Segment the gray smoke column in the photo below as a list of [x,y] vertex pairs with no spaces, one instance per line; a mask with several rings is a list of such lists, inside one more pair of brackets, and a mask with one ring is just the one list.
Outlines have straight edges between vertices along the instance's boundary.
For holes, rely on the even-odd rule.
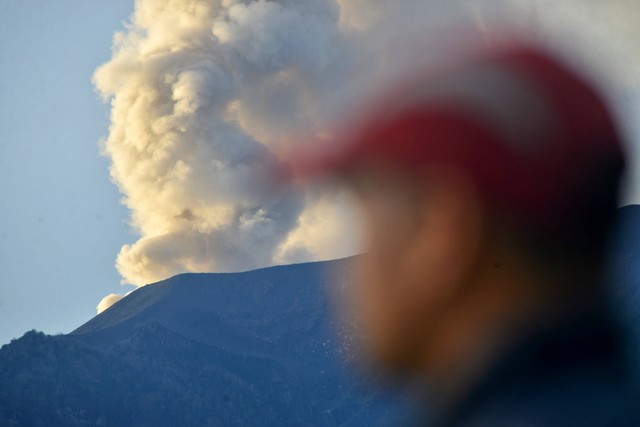
[[[285,136],[302,132],[320,135],[334,116],[359,97],[356,95],[413,53],[398,35],[412,23],[423,25],[426,18],[441,19],[444,1],[418,1],[309,0],[251,1],[231,0],[138,0],[131,21],[124,32],[115,34],[112,59],[97,70],[93,82],[105,100],[112,101],[111,126],[102,150],[111,160],[111,176],[124,196],[123,201],[131,211],[131,225],[141,237],[135,243],[123,245],[115,263],[125,283],[142,286],[182,272],[244,270],[272,264],[345,256],[357,251],[344,195],[279,193],[263,184],[265,175],[278,161],[273,153],[279,149]],[[101,302],[99,312],[118,300],[118,295],[110,295]]]
[[[242,270],[279,263],[335,258],[352,254],[358,249],[344,194],[336,193],[294,194],[269,188],[264,177],[278,161],[275,154],[290,135],[301,134],[321,135],[352,105],[391,76],[418,63],[430,62],[429,51],[447,51],[447,39],[433,39],[423,33],[455,26],[478,32],[478,38],[486,37],[487,20],[508,17],[517,21],[554,21],[544,16],[557,8],[549,1],[441,0],[138,0],[131,21],[123,32],[115,34],[112,59],[97,70],[93,82],[104,99],[112,101],[111,126],[102,150],[111,160],[111,176],[124,196],[123,201],[131,211],[131,225],[141,238],[122,247],[116,263],[124,283],[142,286],[182,272]],[[114,293],[100,303],[101,311],[120,298]],[[563,14],[568,19],[582,9],[576,0],[576,7]]]
[[288,4],[260,1],[249,3],[224,0],[139,0],[127,31],[115,35],[112,59],[95,71],[94,82],[101,94],[112,103],[111,128],[102,150],[112,160],[111,176],[124,195],[124,202],[131,212],[131,224],[141,236],[137,242],[123,247],[117,258],[117,267],[125,282],[140,286],[181,272],[242,270],[272,264],[280,246],[297,224],[304,205],[302,195],[278,193],[262,184],[268,171],[278,161],[269,149],[285,120],[305,121],[312,113],[303,102],[335,72],[329,66],[336,63],[334,47],[338,16],[336,4],[326,1],[301,1]]

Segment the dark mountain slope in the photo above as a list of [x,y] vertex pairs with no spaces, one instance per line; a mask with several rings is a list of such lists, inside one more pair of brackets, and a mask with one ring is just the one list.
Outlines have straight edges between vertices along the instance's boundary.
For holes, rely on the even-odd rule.
[[[68,335],[54,337],[32,331],[0,348],[0,426],[297,426],[397,426],[406,411],[395,394],[375,388],[352,374],[342,361],[351,356],[342,343],[354,338],[334,318],[329,293],[344,291],[346,260],[277,267],[236,274],[184,274],[137,290]],[[629,206],[620,210],[621,226],[614,244],[610,276],[616,304],[640,343],[640,206]],[[323,273],[328,269],[334,272],[331,280]]]
[[[340,285],[345,260],[270,268],[237,274],[185,274],[137,290],[69,335],[52,337],[32,332],[0,349],[0,425],[112,425],[116,426],[231,425],[327,426],[336,425],[393,425],[402,412],[387,392],[373,389],[359,378],[348,375],[343,362],[345,351],[335,334],[344,334],[333,319],[327,294],[329,282]],[[324,273],[331,266],[335,279],[330,282]]]

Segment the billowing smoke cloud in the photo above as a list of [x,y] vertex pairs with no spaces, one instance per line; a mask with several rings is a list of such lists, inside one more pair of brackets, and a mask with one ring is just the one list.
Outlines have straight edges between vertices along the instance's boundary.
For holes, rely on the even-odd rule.
[[[138,0],[129,26],[114,37],[113,58],[97,70],[93,79],[101,95],[112,102],[111,128],[102,150],[112,161],[111,174],[131,212],[131,224],[141,238],[121,249],[116,263],[125,283],[141,286],[181,272],[242,270],[279,263],[345,256],[358,250],[341,194],[295,194],[271,189],[264,177],[278,161],[275,155],[287,135],[321,132],[362,93],[415,60],[428,61],[426,46],[446,46],[446,41],[421,36],[455,17],[456,25],[483,32],[487,19],[508,16],[520,21],[553,22],[553,2],[466,0],[455,2],[445,0]],[[118,298],[112,294],[99,303],[103,310]]]
[[103,151],[112,159],[111,176],[125,196],[124,201],[131,211],[132,224],[142,236],[137,242],[123,247],[117,259],[117,267],[126,282],[140,286],[180,272],[193,271],[229,271],[253,268],[271,264],[282,242],[296,226],[304,205],[304,197],[295,194],[275,192],[265,184],[265,177],[277,161],[267,144],[276,142],[285,122],[313,122],[312,99],[315,92],[327,87],[338,71],[333,65],[343,63],[336,48],[338,8],[332,1],[250,2],[187,0],[174,1],[142,0],[137,3],[131,26],[115,37],[112,60],[98,69],[94,78],[96,86],[105,98],[112,98],[111,129]]
[[126,295],[123,295],[112,293],[103,298],[97,306],[96,310],[99,315],[101,313],[114,304],[122,299]]

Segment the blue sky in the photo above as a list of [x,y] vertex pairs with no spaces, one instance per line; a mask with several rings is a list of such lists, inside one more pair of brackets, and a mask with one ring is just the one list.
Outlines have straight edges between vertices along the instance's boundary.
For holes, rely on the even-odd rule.
[[98,141],[108,133],[109,106],[102,103],[90,80],[95,68],[110,59],[112,35],[132,13],[133,0],[98,0],[14,1],[2,0],[0,7],[0,190],[0,345],[33,328],[49,333],[68,332],[95,315],[95,306],[104,295],[117,289],[120,278],[114,267],[114,260],[123,242],[132,239],[126,222],[127,212],[119,203],[120,195],[108,177],[108,159],[99,155]]

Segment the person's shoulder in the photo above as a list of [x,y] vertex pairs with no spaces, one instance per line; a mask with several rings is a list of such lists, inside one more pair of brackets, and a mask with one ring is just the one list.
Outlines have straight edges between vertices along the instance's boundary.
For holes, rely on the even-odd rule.
[[587,313],[587,315],[525,339],[503,358],[498,360],[468,399],[453,412],[449,426],[521,426],[570,427],[574,426],[615,427],[640,426],[637,405],[637,391],[632,382],[624,347],[615,324],[608,317]]
[[542,380],[537,384],[522,385],[518,388],[506,389],[486,401],[473,412],[455,425],[462,427],[496,427],[507,426],[538,427],[636,427],[640,425],[635,397],[630,388],[617,382],[612,382],[594,375],[575,376],[573,379],[561,374],[553,381]]

